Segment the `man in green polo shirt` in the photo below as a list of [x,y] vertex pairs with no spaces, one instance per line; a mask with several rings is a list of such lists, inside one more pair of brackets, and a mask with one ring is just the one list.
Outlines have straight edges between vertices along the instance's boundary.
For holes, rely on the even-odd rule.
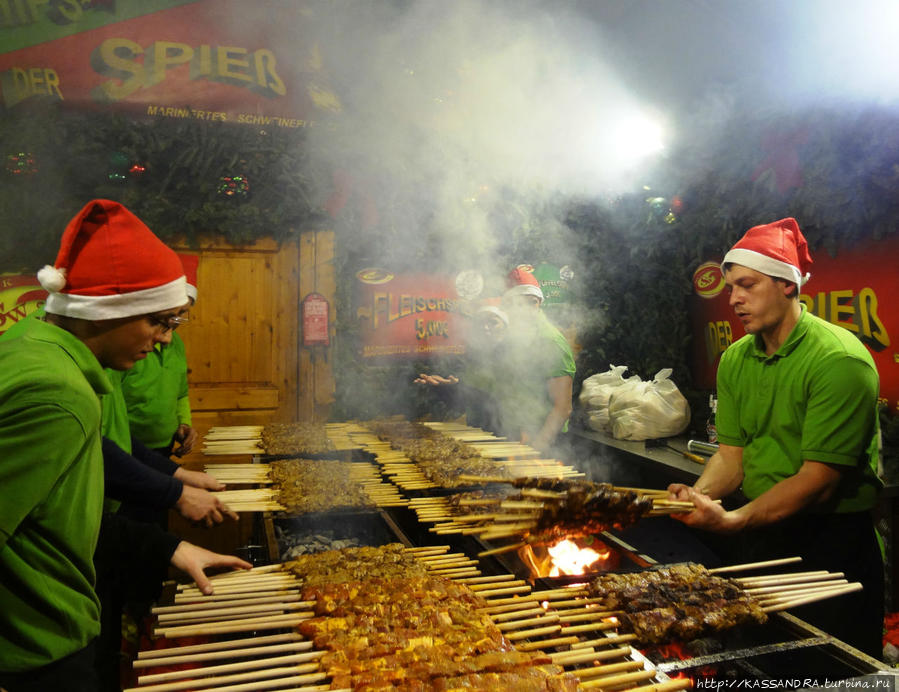
[[504,351],[501,361],[496,364],[498,398],[502,405],[504,423],[524,442],[544,452],[551,453],[560,433],[566,432],[572,408],[572,391],[575,363],[573,352],[565,337],[548,319],[541,309],[544,296],[534,275],[526,268],[522,266],[511,271],[507,278],[508,287],[503,297],[503,305],[509,315],[509,333],[503,343]]
[[[883,565],[871,514],[881,483],[877,475],[879,433],[877,411],[879,379],[871,354],[851,332],[808,313],[798,296],[812,260],[796,220],[789,218],[750,229],[724,257],[723,269],[732,307],[748,333],[724,352],[717,373],[718,408],[716,422],[720,447],[692,488],[676,483],[668,489],[679,499],[694,501],[697,510],[681,517],[687,525],[733,536],[727,561],[744,562],[797,555],[803,557],[803,570],[823,569],[845,573],[847,580],[862,582],[864,591],[794,610],[797,616],[873,656],[880,657],[883,616]],[[741,489],[748,502],[729,512],[712,501]]]
[[[167,340],[155,347],[153,352],[124,375],[122,382],[122,391],[126,402],[131,434],[146,446],[167,456],[174,454],[179,457],[191,452],[198,436],[191,424],[191,414],[188,392],[188,367],[184,343],[175,330],[168,334]],[[198,255],[178,254],[185,271],[187,294],[192,308],[198,297],[197,282]]]
[[[0,687],[9,692],[59,690],[78,692],[97,689],[93,645],[100,628],[98,599],[94,591],[95,569],[92,561],[100,526],[104,496],[99,397],[112,391],[103,367],[126,370],[150,351],[186,301],[183,271],[176,254],[163,245],[142,222],[116,202],[94,199],[65,228],[56,262],[37,273],[43,287],[49,291],[44,320],[32,320],[23,334],[0,342],[0,589]],[[202,566],[227,565],[250,567],[247,563],[181,543],[174,550],[171,562],[203,580]]]

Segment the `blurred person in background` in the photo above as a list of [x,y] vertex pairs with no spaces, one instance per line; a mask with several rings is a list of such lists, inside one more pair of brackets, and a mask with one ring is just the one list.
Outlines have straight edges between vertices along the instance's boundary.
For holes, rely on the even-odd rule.
[[503,296],[503,308],[509,316],[509,333],[504,342],[504,358],[497,366],[499,395],[505,424],[511,435],[537,449],[546,452],[552,451],[560,433],[567,431],[568,420],[572,410],[572,388],[575,371],[574,355],[566,338],[548,319],[542,311],[543,295],[537,280],[529,270],[519,266],[507,276],[507,289]]
[[474,313],[464,360],[460,366],[459,375],[442,375],[422,373],[415,379],[415,383],[437,387],[450,410],[464,409],[467,424],[503,436],[505,432],[501,412],[497,398],[496,365],[502,357],[502,347],[508,328],[508,316],[499,305],[499,299],[485,299]]

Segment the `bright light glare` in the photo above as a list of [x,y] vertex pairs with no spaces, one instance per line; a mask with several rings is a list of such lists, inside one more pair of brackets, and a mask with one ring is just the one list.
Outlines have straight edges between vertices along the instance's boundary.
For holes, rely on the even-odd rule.
[[664,149],[664,131],[662,125],[644,114],[637,113],[627,117],[611,128],[610,144],[614,157],[622,163],[634,163],[650,155],[658,153]]

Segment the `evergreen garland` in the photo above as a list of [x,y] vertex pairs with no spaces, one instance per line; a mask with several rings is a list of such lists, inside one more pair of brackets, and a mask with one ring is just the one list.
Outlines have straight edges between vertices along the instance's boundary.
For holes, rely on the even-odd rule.
[[[122,202],[166,242],[178,238],[193,244],[201,234],[221,234],[228,242],[240,245],[265,236],[282,240],[299,231],[322,225],[323,217],[310,203],[308,179],[304,176],[303,131],[277,128],[269,130],[190,119],[136,119],[109,113],[68,112],[58,108],[41,108],[24,112],[18,110],[0,115],[0,152],[6,164],[0,194],[0,254],[3,271],[32,270],[54,258],[65,223],[91,198],[108,198]],[[249,193],[228,197],[218,192],[223,176],[241,175],[249,181]],[[12,157],[24,152],[31,154],[37,170],[33,173],[12,174]],[[145,167],[144,172],[130,170],[133,165]]]

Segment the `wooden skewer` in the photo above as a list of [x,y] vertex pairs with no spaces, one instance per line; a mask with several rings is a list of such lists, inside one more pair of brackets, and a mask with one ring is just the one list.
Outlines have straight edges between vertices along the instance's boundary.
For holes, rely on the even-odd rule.
[[303,615],[276,616],[263,618],[248,618],[230,622],[200,625],[192,625],[159,629],[155,630],[155,635],[171,638],[240,632],[279,629],[296,626],[305,620],[314,617],[313,612]]
[[535,592],[535,596],[543,600],[560,600],[568,598],[574,598],[580,596],[587,596],[588,592],[583,589],[575,587],[566,587],[555,589]]
[[195,624],[204,620],[211,620],[240,615],[261,615],[265,613],[274,615],[285,614],[285,611],[294,611],[298,610],[309,611],[311,604],[307,602],[298,602],[296,603],[277,603],[238,607],[227,607],[213,610],[195,611],[162,614],[158,616],[158,623],[170,626],[178,622],[184,622],[191,621]]
[[602,631],[610,629],[614,629],[618,627],[618,622],[602,621],[598,623],[592,623],[584,625],[570,625],[565,627],[563,631],[568,634],[580,633],[581,632]]
[[[745,589],[744,592],[755,597],[760,598],[767,594],[785,594],[798,591],[809,588],[808,583],[799,583],[795,584],[774,586]],[[848,583],[847,579],[836,579],[827,581],[813,582],[816,588],[821,588],[826,586],[841,585]]]
[[500,600],[512,601],[514,602],[500,604],[477,609],[480,612],[490,615],[501,613],[510,612],[529,609],[540,604],[536,599],[528,598],[513,598],[511,599],[497,599]]
[[536,617],[514,621],[498,623],[497,626],[500,631],[505,632],[515,631],[524,628],[535,626],[551,625],[559,622],[558,616],[544,613],[543,615]]
[[[282,687],[285,682],[303,683],[320,681],[328,678],[327,674],[319,672],[311,672],[318,670],[318,664],[306,664],[222,676],[131,688],[125,692],[175,692],[181,690],[227,686],[228,692],[235,692],[239,690],[257,690],[278,687]],[[229,683],[239,683],[247,681],[257,681],[263,678],[279,678],[267,684],[252,683],[232,685]],[[304,672],[309,674],[296,674]]]
[[501,588],[526,585],[526,580],[513,580],[515,579],[505,582],[468,585],[472,591],[479,592],[487,592],[496,588]]
[[585,652],[581,650],[573,651],[561,652],[557,654],[550,654],[552,661],[561,665],[571,665],[575,663],[582,663],[601,660],[607,660],[629,655],[631,652],[630,646],[626,646],[613,649],[601,651],[593,651]]
[[[206,666],[201,669],[203,676],[212,676],[241,671],[299,663],[305,663],[316,660],[324,656],[325,651],[312,651],[301,653],[267,658],[253,659],[236,663]],[[146,685],[197,676],[197,669],[187,669],[154,674],[144,675],[138,678],[139,684]],[[318,666],[316,665],[309,670],[315,670]]]
[[658,674],[654,669],[649,669],[605,677],[596,678],[581,683],[581,687],[585,689],[601,688],[605,689],[653,678]]
[[512,641],[516,641],[544,635],[556,633],[561,631],[561,626],[557,624],[552,626],[540,627],[529,630],[524,630],[506,634],[506,638]]
[[736,579],[740,584],[747,588],[772,585],[783,585],[803,582],[824,581],[835,578],[840,578],[845,575],[842,573],[832,573],[822,570],[823,571],[777,575],[765,577],[742,578]]
[[[224,593],[240,588],[244,589],[283,584],[297,581],[297,579],[293,574],[279,572],[246,577],[242,579],[234,579],[215,582],[213,584],[217,592]],[[182,584],[176,589],[182,592],[199,591],[193,584]]]
[[750,570],[755,569],[776,566],[801,562],[802,557],[793,557],[757,562],[732,565],[709,569],[708,573],[717,574],[729,572]]
[[[270,635],[250,639],[226,640],[201,644],[171,647],[162,649],[155,649],[138,652],[138,659],[167,660],[172,657],[215,651],[221,651],[241,648],[249,644],[253,647],[262,646],[270,644],[289,642],[300,642],[308,645],[308,649],[312,647],[312,643],[305,641],[303,637],[297,633],[288,633],[284,634]],[[167,665],[162,662],[153,665]]]
[[[157,615],[168,613],[191,612],[195,612],[218,609],[224,607],[234,607],[267,604],[277,604],[299,602],[301,597],[298,595],[293,596],[281,597],[266,597],[239,599],[224,602],[220,601],[208,603],[197,603],[167,606],[159,606],[151,608],[151,613]],[[310,607],[314,606],[314,601],[307,601],[306,604]]]
[[608,636],[579,642],[570,646],[574,649],[586,647],[612,645],[634,641],[637,639],[637,635],[633,634],[619,634],[621,635]]
[[608,664],[596,666],[589,668],[583,668],[573,671],[576,676],[582,680],[593,677],[605,676],[617,673],[642,669],[645,665],[643,661],[624,661],[626,662]]
[[546,613],[545,609],[538,605],[535,608],[515,610],[509,612],[490,615],[490,619],[497,624],[537,616]]
[[[253,583],[249,583],[239,586],[216,589],[215,595],[224,596],[240,596],[274,590],[290,588],[292,586],[298,586],[297,579]],[[192,596],[202,597],[204,595],[197,589],[191,588],[183,590],[179,595],[187,597]]]
[[312,642],[304,641],[298,641],[293,643],[248,647],[240,649],[231,649],[212,651],[201,653],[187,654],[135,660],[131,665],[136,669],[176,665],[187,663],[201,663],[207,661],[226,659],[233,659],[245,657],[261,658],[273,654],[307,651],[313,647]]
[[[226,601],[245,598],[246,592],[223,594],[204,595],[198,592],[197,593],[181,594],[176,594],[174,598],[175,603],[198,602]],[[296,595],[299,593],[298,588],[273,588],[261,590],[255,592],[257,596]]]
[[848,584],[819,587],[810,587],[798,591],[782,593],[773,593],[757,597],[757,600],[764,605],[770,605],[792,601],[808,596],[817,595],[834,594],[838,595],[844,593],[843,589],[845,589]]
[[605,599],[601,598],[583,598],[581,599],[575,599],[556,601],[552,604],[554,609],[565,608],[571,606],[580,608],[586,606],[596,605],[604,603]]
[[456,581],[467,585],[474,584],[488,583],[492,582],[503,581],[510,579],[514,579],[514,575],[508,574],[503,575],[496,575],[484,576],[467,579],[460,579]]
[[848,585],[839,589],[829,589],[820,594],[783,602],[773,606],[763,607],[763,609],[766,613],[777,612],[790,609],[821,600],[838,596],[861,590],[863,588],[861,584],[856,582]]
[[521,586],[505,588],[501,588],[482,592],[479,595],[486,599],[489,599],[494,596],[507,595],[519,593],[527,593],[531,590],[530,586],[524,585],[526,586]]
[[559,615],[559,621],[568,623],[573,622],[577,622],[601,620],[621,613],[621,611],[599,612],[590,612],[569,615]]
[[538,650],[540,651],[561,646],[572,645],[579,641],[578,637],[574,636],[565,636],[548,639],[538,640],[531,642],[527,642],[516,644],[516,649],[520,651],[531,651]]

